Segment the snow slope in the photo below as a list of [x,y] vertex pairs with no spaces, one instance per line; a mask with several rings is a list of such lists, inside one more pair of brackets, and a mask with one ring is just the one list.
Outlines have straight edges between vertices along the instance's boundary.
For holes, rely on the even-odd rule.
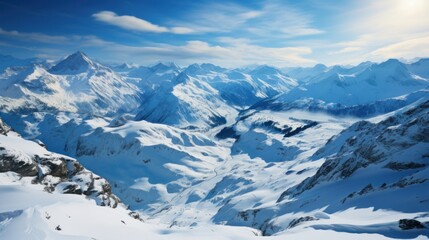
[[[0,133],[0,192],[2,199],[0,206],[0,239],[25,239],[119,239],[125,236],[129,239],[139,239],[143,236],[147,239],[239,239],[253,238],[259,232],[248,228],[238,228],[219,226],[203,226],[196,229],[173,229],[163,225],[146,224],[139,219],[138,214],[125,209],[122,205],[118,205],[117,198],[107,192],[110,187],[106,181],[85,169],[73,159],[49,152],[37,143],[23,139],[14,132],[9,130]],[[67,165],[64,174],[59,169],[63,164]],[[9,129],[1,121],[1,130]],[[111,205],[116,208],[101,207],[96,205]],[[78,190],[84,191],[82,196]]]

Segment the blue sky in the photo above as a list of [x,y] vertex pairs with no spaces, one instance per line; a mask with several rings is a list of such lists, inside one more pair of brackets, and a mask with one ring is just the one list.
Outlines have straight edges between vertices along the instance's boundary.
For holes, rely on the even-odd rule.
[[6,1],[0,0],[0,54],[7,54],[22,58],[30,57],[59,58],[78,50],[84,51],[91,57],[106,62],[132,62],[140,64],[150,64],[160,61],[174,61],[181,65],[208,62],[227,67],[235,67],[253,64],[267,64],[281,67],[290,66],[310,66],[320,62],[329,65],[338,64],[354,64],[364,61],[381,61],[391,58],[399,58],[410,59],[429,56],[429,0],[351,0],[347,1],[329,0],[273,1],[269,0],[227,1],[186,1],[148,0],[134,1],[94,0],[90,1],[78,0],[13,0]]

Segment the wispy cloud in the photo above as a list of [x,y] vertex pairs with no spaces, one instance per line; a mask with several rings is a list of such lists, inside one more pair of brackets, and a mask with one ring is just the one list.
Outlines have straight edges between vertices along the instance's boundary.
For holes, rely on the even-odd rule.
[[226,4],[214,3],[203,5],[187,14],[182,21],[178,20],[174,23],[192,28],[199,32],[235,33],[240,32],[247,35],[255,35],[259,37],[263,36],[271,38],[288,38],[300,36],[314,35],[324,33],[324,31],[313,26],[313,20],[310,16],[295,8],[279,1],[263,1],[259,7],[251,8],[237,4],[231,3]]
[[[175,61],[180,64],[185,65],[197,62],[198,63],[208,62],[227,67],[237,67],[250,64],[269,64],[279,66],[285,66],[310,65],[317,62],[304,56],[313,52],[309,47],[263,47],[258,45],[252,44],[250,40],[245,38],[238,38],[222,37],[215,39],[218,43],[214,44],[198,40],[189,40],[185,44],[179,45],[154,43],[149,42],[142,46],[133,46],[104,40],[95,36],[82,35],[60,36],[53,36],[40,33],[31,33],[12,31],[6,31],[0,28],[0,35],[34,43],[29,45],[28,51],[34,52],[40,56],[47,53],[51,56],[59,56],[68,54],[68,51],[87,50],[97,53],[96,58],[107,58],[113,61],[131,61],[142,64],[150,64],[157,61]],[[45,43],[41,46],[33,44],[37,42]],[[60,44],[62,48],[54,48]]]
[[8,31],[1,28],[0,29],[0,35],[3,36],[16,38],[29,41],[34,41],[48,43],[63,42],[67,40],[67,38],[63,36],[56,36],[48,35],[40,33],[25,33],[13,30],[12,31]]
[[175,27],[169,28],[164,26],[160,26],[152,23],[143,19],[132,16],[126,15],[118,16],[115,12],[109,11],[102,11],[92,15],[96,20],[102,22],[119,27],[124,29],[143,32],[165,33],[186,34],[193,33],[194,31],[193,29],[185,27]]
[[425,0],[401,0],[381,1],[361,0],[358,5],[351,8],[342,14],[344,20],[339,25],[339,31],[347,36],[352,40],[338,42],[330,46],[336,49],[330,51],[330,55],[341,55],[350,57],[353,56],[355,63],[360,61],[369,60],[383,61],[387,58],[413,58],[417,54],[429,53],[423,51],[429,47],[421,39],[426,39],[429,34],[429,16],[426,11],[429,7],[429,2]]
[[[312,52],[311,48],[303,47],[283,47],[277,48],[263,47],[256,45],[250,44],[248,40],[241,39],[237,40],[231,39],[223,39],[223,45],[212,45],[203,41],[189,41],[183,45],[157,44],[142,47],[134,46],[129,46],[117,44],[112,44],[106,47],[105,51],[110,51],[111,54],[122,58],[144,64],[149,64],[154,59],[164,61],[176,60],[180,64],[185,65],[197,62],[198,63],[208,62],[227,67],[237,67],[252,64],[268,64],[281,67],[286,66],[312,65],[317,62],[304,56]],[[145,56],[143,59],[141,56]]]
[[260,17],[253,22],[250,22],[247,30],[253,33],[263,36],[276,36],[285,38],[289,38],[302,36],[322,34],[324,31],[313,26],[313,19],[310,15],[300,10],[282,2],[276,1],[272,1],[268,2],[265,2],[261,10],[262,13]]
[[368,59],[377,61],[384,60],[390,58],[403,58],[410,59],[418,57],[425,57],[429,56],[429,34],[428,36],[417,38],[411,39],[395,43],[375,50],[368,54]]
[[190,11],[181,18],[183,20],[177,19],[171,23],[173,23],[188,27],[202,33],[214,32],[219,33],[224,33],[237,30],[237,29],[242,27],[247,21],[261,16],[262,12],[258,10],[251,9],[234,3],[212,3],[201,5]]
[[72,45],[79,44],[83,46],[89,46],[101,44],[105,41],[93,35],[67,35],[69,36],[61,35],[51,35],[42,33],[34,32],[21,32],[14,30],[10,30],[10,31],[0,28],[0,36],[15,39],[20,41],[31,42],[35,42],[42,43],[59,45],[68,44]]

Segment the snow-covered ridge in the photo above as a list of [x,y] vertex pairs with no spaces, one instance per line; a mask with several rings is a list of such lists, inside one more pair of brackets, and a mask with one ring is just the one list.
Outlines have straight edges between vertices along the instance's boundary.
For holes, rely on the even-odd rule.
[[7,112],[14,111],[49,111],[53,112],[57,111],[78,112],[82,114],[98,114],[107,115],[119,112],[126,112],[131,111],[139,105],[140,101],[140,92],[137,87],[126,82],[124,78],[109,68],[90,60],[84,53],[78,52],[60,62],[49,70],[40,65],[30,65],[23,68],[13,69],[9,69],[0,75],[0,88],[2,92],[0,98],[0,108]]
[[[365,227],[339,225],[333,226],[323,220],[342,211],[352,208],[366,208],[383,209],[387,211],[405,212],[417,219],[424,220],[426,215],[421,213],[429,211],[427,203],[429,196],[426,190],[429,186],[428,170],[429,148],[429,102],[426,101],[406,111],[397,113],[378,123],[373,123],[362,121],[356,123],[329,140],[327,144],[316,152],[310,159],[314,161],[320,159],[325,161],[314,175],[294,186],[289,188],[281,194],[273,207],[249,209],[239,213],[230,220],[230,224],[249,225],[258,226],[261,230],[268,234],[295,227],[298,223],[318,229],[329,229],[337,231],[341,228],[355,228],[357,232],[366,232],[369,225]],[[403,233],[398,225],[399,218],[383,224],[392,226],[392,236],[410,237],[428,233],[427,229],[413,232]],[[376,232],[383,232],[381,227]]]
[[104,179],[94,174],[86,169],[78,162],[74,159],[66,156],[53,153],[46,150],[40,141],[31,141],[22,139],[17,133],[13,131],[0,120],[0,129],[2,129],[0,136],[0,176],[2,184],[35,184],[34,188],[39,188],[50,193],[59,193],[83,195],[96,201],[98,205],[116,207],[120,202],[118,198],[112,194],[110,184]]

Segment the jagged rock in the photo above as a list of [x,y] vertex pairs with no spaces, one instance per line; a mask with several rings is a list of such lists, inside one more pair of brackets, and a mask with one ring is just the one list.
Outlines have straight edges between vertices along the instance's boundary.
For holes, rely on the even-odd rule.
[[363,195],[374,190],[373,186],[370,184],[369,184],[361,190],[358,194],[361,195]]
[[300,224],[301,223],[309,221],[313,221],[318,220],[320,219],[310,216],[304,216],[306,217],[302,217],[292,220],[289,224],[287,228],[289,229],[294,227]]
[[74,183],[71,183],[68,185],[64,188],[63,188],[62,192],[66,194],[78,194],[78,195],[82,194],[82,190],[78,184]]
[[134,211],[132,211],[128,213],[128,215],[135,219],[139,220],[140,221],[144,222],[143,220],[140,216],[140,214]]
[[420,221],[412,219],[400,219],[399,222],[399,227],[403,230],[420,229],[425,228],[425,227]]
[[18,173],[23,176],[36,176],[38,172],[37,163],[27,156],[23,155],[20,155],[17,153],[9,151],[6,151],[6,149],[2,147],[0,147],[0,172],[5,172],[12,171]]
[[388,168],[390,169],[399,171],[411,169],[415,169],[425,167],[426,165],[424,164],[412,162],[405,163],[397,162],[390,162],[384,166],[386,167],[384,168]]
[[[397,171],[408,169],[416,169],[425,167],[426,165],[422,163],[417,163],[421,160],[420,156],[413,156],[406,162],[397,162],[391,160],[397,152],[403,151],[424,142],[429,142],[429,101],[426,101],[418,106],[402,114],[398,114],[390,117],[376,124],[363,121],[357,122],[336,137],[332,139],[322,148],[314,154],[312,158],[317,159],[325,156],[326,160],[319,169],[316,174],[297,185],[284,191],[279,198],[278,203],[288,196],[294,197],[310,189],[323,182],[332,181],[340,179],[348,178],[354,174],[357,170],[381,163],[385,162],[384,167]],[[404,179],[389,187],[404,187],[412,184],[421,183],[428,179]],[[334,152],[328,149],[339,149],[334,146],[341,146],[339,150]],[[345,141],[342,135],[348,136]],[[427,154],[428,150],[422,153]],[[369,191],[373,189],[365,189]]]
[[36,156],[36,162],[45,166],[49,168],[49,175],[50,175],[64,179],[68,177],[68,175],[67,162],[65,158],[61,158],[57,159],[53,158],[41,158],[38,156]]
[[[90,198],[95,199],[98,204],[104,206],[116,207],[121,202],[116,196],[112,194],[112,188],[106,180],[94,174],[86,169],[74,159],[47,151],[44,147],[33,143],[33,141],[21,139],[18,135],[10,136],[4,135],[3,138],[13,138],[18,144],[14,145],[3,145],[0,140],[0,172],[6,172],[11,171],[17,173],[22,176],[30,176],[35,178],[30,181],[34,184],[42,184],[45,191],[50,192],[57,192],[69,194],[83,194]],[[19,146],[19,144],[24,146],[29,145],[34,149],[34,153],[30,151],[23,151]],[[0,127],[5,125],[2,121]]]
[[7,136],[7,134],[10,130],[10,127],[4,123],[2,119],[0,117],[0,134]]

